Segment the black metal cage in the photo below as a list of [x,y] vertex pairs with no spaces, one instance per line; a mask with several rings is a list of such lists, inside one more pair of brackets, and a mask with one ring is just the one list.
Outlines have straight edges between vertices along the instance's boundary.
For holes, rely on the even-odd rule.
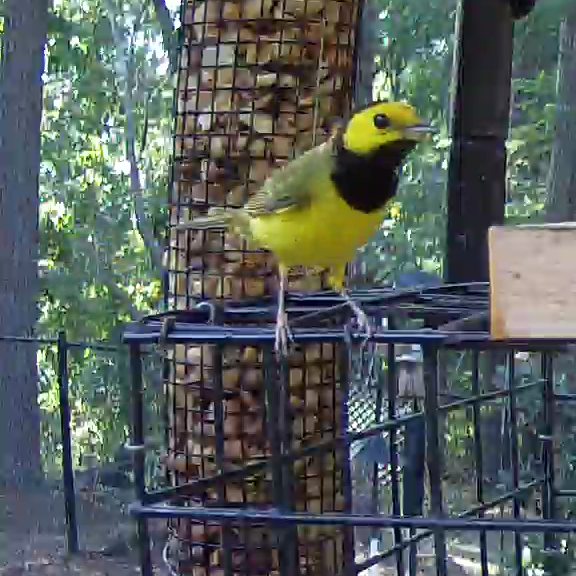
[[[461,564],[472,562],[483,576],[494,573],[526,573],[527,552],[532,551],[532,563],[550,566],[567,561],[567,541],[562,534],[574,530],[564,505],[576,492],[569,490],[571,473],[562,472],[562,486],[555,473],[566,459],[558,455],[559,434],[571,420],[562,416],[561,408],[576,399],[576,394],[555,391],[555,381],[572,366],[563,360],[570,343],[556,341],[493,342],[484,327],[488,296],[485,284],[401,290],[373,290],[354,294],[374,320],[375,334],[368,343],[345,327],[342,300],[327,293],[288,295],[288,309],[298,344],[318,345],[316,358],[301,357],[303,371],[308,360],[318,362],[324,346],[339,353],[334,364],[340,377],[323,380],[321,362],[317,382],[305,383],[304,389],[291,387],[290,370],[273,356],[274,329],[260,327],[273,318],[274,307],[266,302],[205,303],[192,310],[151,317],[131,326],[124,338],[131,348],[134,410],[133,443],[138,501],[131,508],[140,525],[143,574],[151,574],[146,527],[147,517],[170,517],[172,536],[164,552],[172,573],[263,574],[289,575],[337,569],[335,573],[354,574],[377,566],[381,574],[418,574],[423,568],[440,575],[463,573]],[[201,453],[187,454],[186,442],[166,457],[192,459],[199,466],[211,459],[218,473],[198,478],[169,477],[166,490],[147,491],[143,481],[144,435],[140,357],[142,347],[153,344],[166,348],[186,344],[213,349],[212,369],[202,385],[203,410],[167,401],[167,420],[184,415]],[[222,358],[226,347],[258,351],[261,388],[244,383],[238,390],[227,386]],[[328,440],[307,441],[306,426],[327,431]],[[230,453],[230,428],[235,423],[239,427],[237,452]],[[243,399],[244,413],[231,412],[232,398]],[[343,543],[325,535],[336,525],[344,536]],[[474,548],[474,560],[457,553],[465,546]],[[339,320],[331,327],[319,326],[327,317]],[[299,491],[303,486],[316,492],[303,499]],[[242,371],[242,354],[237,354],[234,368]],[[332,476],[317,472],[320,461]],[[341,503],[327,501],[344,494]],[[339,426],[346,433],[330,435]]]

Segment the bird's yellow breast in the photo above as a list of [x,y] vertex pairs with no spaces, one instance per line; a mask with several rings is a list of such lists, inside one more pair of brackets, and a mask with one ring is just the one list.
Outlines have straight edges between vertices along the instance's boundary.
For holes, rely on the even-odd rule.
[[287,267],[298,266],[327,268],[345,264],[353,259],[355,250],[365,244],[378,228],[384,217],[384,209],[367,214],[352,209],[337,194],[333,187],[327,183],[320,194],[315,194],[309,206],[301,209],[289,209],[272,214],[259,216],[252,219],[250,224],[252,236],[260,246],[274,252],[279,262]]

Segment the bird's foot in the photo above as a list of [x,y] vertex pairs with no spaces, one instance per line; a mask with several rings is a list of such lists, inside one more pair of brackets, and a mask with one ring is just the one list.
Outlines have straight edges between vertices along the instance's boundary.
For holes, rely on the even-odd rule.
[[359,305],[351,298],[347,295],[346,299],[355,317],[359,332],[364,332],[364,337],[362,340],[361,348],[363,349],[365,345],[371,337],[373,333],[368,317]]
[[275,351],[277,356],[288,356],[289,348],[289,342],[293,344],[294,339],[290,328],[287,315],[285,311],[279,310],[276,321],[275,340]]

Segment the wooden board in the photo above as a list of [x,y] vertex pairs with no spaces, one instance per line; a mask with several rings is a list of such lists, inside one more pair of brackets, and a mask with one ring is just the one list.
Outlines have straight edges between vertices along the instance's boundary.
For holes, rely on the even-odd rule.
[[555,224],[510,226],[493,226],[489,232],[491,338],[496,339],[533,339],[537,338],[556,339],[576,339],[576,221]]

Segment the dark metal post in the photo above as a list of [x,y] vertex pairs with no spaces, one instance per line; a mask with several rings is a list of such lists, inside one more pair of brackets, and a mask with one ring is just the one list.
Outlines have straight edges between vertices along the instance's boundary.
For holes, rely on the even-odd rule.
[[[270,438],[273,500],[277,509],[282,513],[292,512],[294,508],[292,494],[294,485],[292,463],[283,464],[282,457],[289,446],[288,429],[288,417],[285,394],[288,388],[288,371],[283,360],[278,367],[275,362],[272,348],[265,348],[264,353],[264,366],[266,419],[267,431]],[[298,549],[296,527],[285,523],[279,523],[277,532],[279,576],[293,576],[297,575]]]
[[[516,385],[514,352],[512,350],[507,356],[507,373],[506,377],[509,396],[508,409],[510,420],[508,430],[510,442],[510,461],[512,473],[512,489],[516,492],[520,484],[519,459],[518,433],[517,420],[517,408]],[[522,558],[522,535],[518,532],[514,532],[515,552],[515,566],[517,576],[522,576],[524,572]],[[520,519],[520,504],[516,494],[513,499],[513,514],[515,519]]]
[[[397,439],[398,428],[392,427],[389,434],[389,453],[391,477],[392,513],[396,516],[401,516],[400,495],[400,489],[398,477],[398,468],[399,470]],[[387,374],[387,417],[391,422],[397,418],[396,409],[397,383],[396,348],[393,343],[388,343],[387,363],[388,367]],[[394,535],[394,545],[399,548],[396,553],[396,568],[398,574],[404,574],[403,541],[402,529],[396,526],[393,531]],[[388,329],[392,330],[395,329],[395,323],[393,317],[388,317]]]
[[[542,490],[542,514],[544,519],[556,519],[555,493],[556,495],[555,477],[554,452],[555,399],[553,365],[553,359],[551,355],[542,353],[541,370],[544,381],[543,394],[544,416],[544,428],[543,432],[540,436],[542,443],[543,466],[544,470],[545,480]],[[545,550],[555,549],[556,545],[556,539],[554,533],[549,532],[545,532],[544,537],[544,546]]]
[[[429,480],[431,512],[433,517],[438,519],[443,517],[442,473],[443,461],[439,441],[440,434],[438,394],[439,388],[439,351],[437,347],[426,345],[423,349],[425,396],[426,446],[427,450],[426,456]],[[442,528],[434,528],[434,534],[436,573],[440,576],[447,576],[445,534]]]
[[65,332],[61,331],[58,335],[58,349],[57,353],[58,361],[58,379],[61,433],[62,449],[62,467],[65,510],[67,530],[67,549],[69,554],[76,554],[79,550],[75,495],[70,426],[70,410],[68,390],[68,346]]
[[488,274],[487,230],[491,225],[502,223],[504,218],[506,155],[505,142],[508,136],[511,74],[513,43],[513,22],[509,4],[501,0],[460,0],[457,22],[457,44],[454,69],[452,139],[448,179],[448,214],[445,274],[447,282],[487,281]]
[[[343,394],[341,407],[342,413],[342,430],[348,431],[350,422],[348,407],[349,409],[350,390],[349,386],[351,378],[350,369],[351,358],[350,355],[350,344],[351,339],[349,338],[335,350],[339,350],[339,368],[340,380]],[[348,442],[344,449],[344,454],[342,475],[343,491],[345,502],[344,510],[346,514],[351,514],[353,509],[350,446]],[[344,560],[344,566],[343,575],[348,576],[357,574],[355,567],[355,561],[354,552],[355,548],[354,529],[353,527],[348,526],[344,528],[344,544],[343,548]]]
[[[214,369],[213,383],[215,395],[214,400],[214,408],[216,451],[216,461],[218,468],[218,473],[222,475],[225,471],[225,441],[224,420],[226,416],[224,408],[223,368],[223,354],[222,345],[215,346],[213,361]],[[232,562],[232,551],[233,547],[232,540],[233,536],[228,523],[223,522],[222,529],[222,544],[224,576],[230,576],[233,574]],[[226,507],[226,486],[224,482],[218,482],[218,506]]]
[[[474,448],[476,475],[476,497],[479,504],[483,506],[485,502],[484,495],[484,453],[482,441],[482,414],[480,402],[477,400],[481,393],[480,380],[480,353],[474,350],[472,360],[472,393],[475,400],[472,406],[473,412]],[[487,536],[486,531],[480,531],[480,561],[482,574],[488,574]],[[478,513],[478,518],[484,518],[484,510]]]
[[[145,478],[145,445],[143,415],[144,406],[143,401],[142,372],[142,365],[140,348],[139,344],[131,344],[129,348],[130,352],[130,365],[132,396],[132,412],[131,449],[133,450],[134,478],[136,497],[139,503],[143,503],[146,497]],[[141,576],[153,576],[149,534],[148,530],[147,519],[139,515],[137,521],[140,562]]]

